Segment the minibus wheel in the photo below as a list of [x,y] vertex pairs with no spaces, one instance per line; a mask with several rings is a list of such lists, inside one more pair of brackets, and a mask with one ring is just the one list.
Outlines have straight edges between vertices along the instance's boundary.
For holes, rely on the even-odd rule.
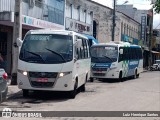
[[122,82],[123,82],[122,73],[122,71],[120,71],[119,76],[119,81]]
[[90,82],[93,82],[95,80],[92,78],[90,78]]
[[23,97],[28,97],[29,93],[29,90],[22,89],[24,90],[22,90],[23,92]]
[[135,70],[134,79],[136,79],[138,75],[137,73],[137,69]]
[[86,79],[85,82],[81,87],[81,91],[84,92],[85,92],[86,88],[85,90],[85,84],[87,83],[88,75],[86,75]]
[[78,80],[77,82],[77,79],[74,86],[74,90],[73,90],[69,92],[69,97],[72,99],[74,99],[77,93]]

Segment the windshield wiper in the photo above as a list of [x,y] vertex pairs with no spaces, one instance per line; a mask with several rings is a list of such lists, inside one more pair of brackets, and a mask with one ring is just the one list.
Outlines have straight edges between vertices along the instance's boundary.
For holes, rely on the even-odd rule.
[[113,60],[111,58],[104,55],[102,55],[102,56],[107,58],[113,62]]
[[62,55],[50,49],[46,48],[45,49],[59,56],[63,59],[64,62],[66,62],[66,61]]
[[26,52],[27,52],[36,56],[37,56],[42,59],[45,64],[45,61],[42,56],[36,53],[29,51],[26,50]]

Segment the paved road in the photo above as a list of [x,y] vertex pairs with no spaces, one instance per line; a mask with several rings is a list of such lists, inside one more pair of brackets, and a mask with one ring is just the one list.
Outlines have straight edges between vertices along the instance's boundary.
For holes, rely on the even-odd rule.
[[[129,80],[122,82],[114,82],[108,81],[106,82],[96,81],[93,83],[88,82],[86,86],[86,92],[78,94],[75,99],[68,99],[65,93],[43,92],[31,93],[30,97],[28,98],[23,98],[22,96],[22,92],[16,87],[18,86],[9,86],[9,93],[8,100],[0,105],[0,111],[2,109],[1,108],[8,107],[15,110],[39,110],[62,111],[160,111],[160,74],[159,70],[154,72],[148,72],[142,73],[138,79],[133,80]],[[160,119],[156,118],[145,118],[145,120],[160,120]],[[142,120],[138,118],[136,118],[131,118],[134,120]],[[108,118],[108,120],[116,119],[118,118]],[[128,120],[128,118],[124,118],[122,119]],[[107,119],[105,118],[99,118],[102,119]],[[56,118],[59,119],[63,119],[61,118]],[[83,118],[78,119],[82,120]],[[95,120],[98,118],[94,118]],[[67,117],[66,120],[68,119]]]

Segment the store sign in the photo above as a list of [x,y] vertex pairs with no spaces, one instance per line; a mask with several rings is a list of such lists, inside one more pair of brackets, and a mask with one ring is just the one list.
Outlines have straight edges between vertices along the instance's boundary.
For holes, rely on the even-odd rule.
[[93,34],[92,25],[91,24],[87,24],[79,21],[68,18],[66,18],[66,28],[65,26],[66,30],[71,30],[77,32],[84,33],[85,34],[92,35]]
[[146,16],[142,16],[141,19],[141,39],[143,42],[144,45],[146,41],[146,24],[147,26],[146,20]]
[[39,28],[49,28],[53,29],[58,30],[64,29],[64,26],[62,25],[57,24],[50,22],[42,20],[27,16],[23,15],[22,16],[22,24],[31,26]]

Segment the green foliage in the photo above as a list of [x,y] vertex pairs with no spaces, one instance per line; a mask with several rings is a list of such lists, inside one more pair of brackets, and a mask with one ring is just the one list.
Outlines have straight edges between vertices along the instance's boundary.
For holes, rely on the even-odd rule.
[[153,9],[154,8],[156,13],[160,13],[160,0],[156,0],[155,4],[153,5]]

